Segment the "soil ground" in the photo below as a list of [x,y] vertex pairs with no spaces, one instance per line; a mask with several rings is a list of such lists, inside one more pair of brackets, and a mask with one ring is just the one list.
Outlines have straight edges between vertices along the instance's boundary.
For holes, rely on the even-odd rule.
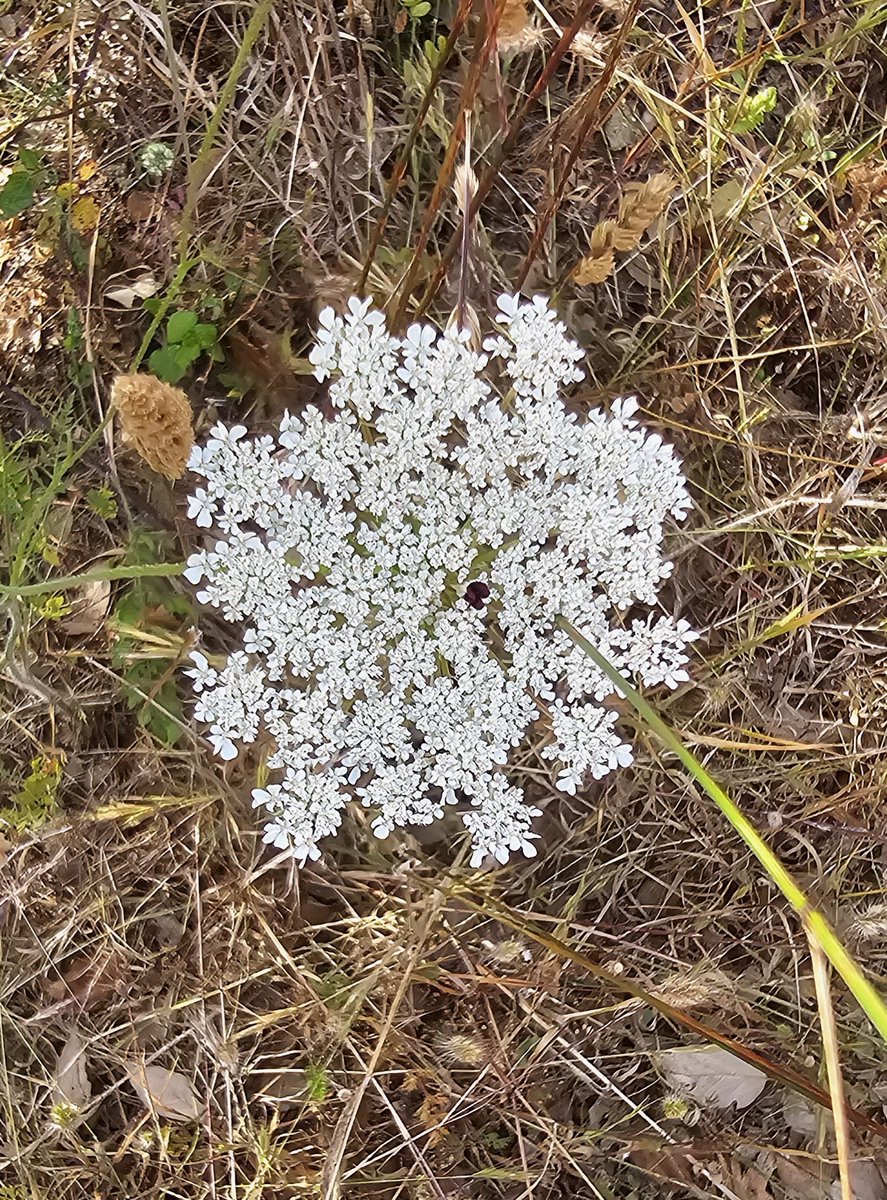
[[[664,1197],[802,1200],[843,1196],[830,1106],[852,1106],[846,1187],[860,1200],[887,1198],[887,1053],[841,980],[822,992],[804,925],[716,807],[644,725],[625,712],[637,763],[571,799],[557,792],[535,744],[520,763],[543,808],[539,859],[488,873],[455,869],[450,837],[374,840],[360,811],[322,861],[299,871],[267,854],[248,803],[255,762],[219,768],[192,722],[180,670],[197,614],[188,585],[165,575],[53,585],[105,565],[137,569],[182,559],[195,543],[184,513],[187,481],[170,485],[141,462],[105,419],[113,377],[164,349],[165,313],[192,312],[212,333],[182,373],[199,438],[220,415],[260,430],[320,393],[303,360],[318,310],[363,288],[391,311],[445,321],[460,297],[486,327],[500,290],[546,291],[587,350],[586,405],[637,392],[647,422],[680,448],[696,505],[687,526],[669,537],[676,570],[662,604],[703,631],[688,686],[650,699],[768,839],[875,983],[887,965],[887,824],[885,818],[887,407],[886,5],[800,0],[728,0],[690,5],[603,0],[576,8],[383,0],[195,4],[192,0],[0,0],[0,496],[5,622],[0,730],[0,1199],[5,1200],[289,1200],[294,1197],[570,1199]],[[600,230],[656,174],[673,181],[635,245],[601,266]],[[467,117],[483,197],[465,258],[446,156]],[[766,1072],[711,1048],[728,1037]],[[826,1078],[827,1048],[838,1050],[844,1084]]]

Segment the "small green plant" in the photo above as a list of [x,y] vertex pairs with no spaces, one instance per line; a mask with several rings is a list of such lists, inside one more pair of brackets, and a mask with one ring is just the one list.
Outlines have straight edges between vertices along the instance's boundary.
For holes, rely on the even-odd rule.
[[138,162],[145,175],[151,178],[157,179],[168,173],[172,168],[175,158],[172,148],[165,142],[152,141],[145,144],[138,153]]
[[7,180],[0,190],[0,219],[9,219],[27,210],[34,202],[38,191],[47,177],[39,155],[25,147],[19,147],[17,162]]
[[29,773],[23,781],[19,790],[12,796],[10,804],[0,810],[0,827],[5,826],[21,833],[32,831],[40,828],[56,814],[58,807],[58,791],[62,776],[63,765],[60,758],[41,754],[32,759],[29,765]]
[[100,517],[106,520],[114,520],[118,514],[118,507],[116,498],[113,491],[107,485],[100,488],[90,490],[86,493],[85,500],[90,509]]
[[775,109],[777,101],[777,91],[775,87],[769,86],[755,93],[745,96],[737,106],[733,114],[730,126],[734,133],[747,133],[756,130],[762,123],[765,117]]
[[403,5],[410,18],[415,22],[431,12],[431,4],[426,0],[402,0]]
[[57,620],[69,614],[71,610],[70,605],[61,594],[51,594],[43,599],[36,607],[37,614],[41,618],[48,621]]
[[510,1132],[505,1132],[493,1127],[489,1127],[480,1133],[479,1142],[484,1146],[495,1153],[501,1153],[507,1150],[514,1142],[514,1135]]
[[[180,738],[184,713],[174,668],[181,649],[181,630],[192,618],[192,608],[189,600],[175,591],[167,580],[161,577],[143,577],[134,580],[123,592],[116,604],[110,624],[114,638],[111,661],[121,675],[126,705],[137,714],[138,723],[166,746],[176,745]],[[127,554],[126,565],[136,567],[167,561],[163,536],[144,532],[136,535]]]
[[[405,60],[402,65],[402,74],[407,95],[415,104],[421,101],[430,85],[433,71],[442,58],[446,43],[446,39],[442,34],[435,39],[426,39],[421,48],[417,47],[414,56]],[[426,121],[430,129],[446,144],[449,139],[450,129],[440,95],[436,93],[426,116]]]
[[321,1103],[327,1099],[330,1091],[330,1086],[328,1074],[325,1068],[319,1064],[309,1064],[305,1071],[307,1092],[310,1100],[316,1103]]
[[[85,352],[85,342],[83,324],[78,309],[72,305],[68,311],[65,334],[63,338],[63,345],[68,357],[69,374],[72,385],[81,393],[92,381],[92,365]],[[70,244],[77,245],[77,239]]]
[[13,1184],[0,1184],[0,1200],[31,1200],[33,1193],[23,1185]]
[[[215,323],[201,322],[197,313],[192,310],[182,310],[172,314],[167,320],[164,345],[154,350],[148,361],[149,369],[158,377],[171,384],[178,383],[202,354],[207,354],[215,362],[224,362],[224,353],[218,341],[218,328]],[[147,311],[157,311],[150,301],[145,301]]]

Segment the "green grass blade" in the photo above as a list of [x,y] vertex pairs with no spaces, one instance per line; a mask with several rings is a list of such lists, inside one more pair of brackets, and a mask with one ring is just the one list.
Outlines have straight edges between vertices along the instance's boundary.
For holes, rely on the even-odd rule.
[[33,597],[46,594],[50,594],[84,586],[97,581],[131,580],[152,577],[166,577],[182,575],[187,564],[180,562],[98,568],[94,570],[74,575],[61,576],[38,583],[20,586],[0,585],[0,599]]
[[734,829],[755,855],[769,876],[800,916],[807,933],[820,947],[887,1044],[887,1006],[829,924],[824,915],[814,907],[804,891],[764,839],[703,765],[647,702],[590,642],[563,618],[558,623],[610,680],[664,745],[676,755],[687,770],[715,803]]

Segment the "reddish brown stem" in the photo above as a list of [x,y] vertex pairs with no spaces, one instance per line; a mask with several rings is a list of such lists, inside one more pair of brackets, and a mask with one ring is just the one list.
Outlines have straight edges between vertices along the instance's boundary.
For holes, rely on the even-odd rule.
[[[505,0],[498,0],[495,10],[486,22],[479,23],[469,72],[464,84],[460,98],[458,115],[452,130],[443,162],[440,168],[411,259],[397,295],[392,303],[391,329],[397,330],[408,302],[421,258],[424,253],[446,190],[451,180],[460,146],[464,140],[467,116],[472,111],[486,64],[495,50],[495,40]],[[469,227],[469,217],[465,212],[464,227]]]
[[583,116],[565,165],[550,197],[538,215],[531,242],[516,284],[517,289],[522,286],[536,257],[546,232],[560,205],[578,156],[585,145],[600,111],[600,103],[615,71],[617,63],[640,6],[640,0],[631,0],[621,25],[612,45],[602,74],[586,98]]
[[392,170],[381,211],[375,226],[356,290],[362,294],[384,232],[394,198],[400,186],[442,75],[471,9],[472,0],[460,0],[445,46],[437,63],[433,66],[430,79],[400,157]]
[[[565,29],[526,99],[510,125],[506,135],[498,146],[492,151],[491,160],[480,181],[467,218],[473,220],[492,188],[504,162],[514,149],[523,124],[530,110],[548,86],[555,70],[585,21],[596,0],[583,0],[570,24]],[[436,294],[454,257],[461,245],[461,226],[451,236],[442,253],[440,262],[417,307],[417,316],[425,312]]]

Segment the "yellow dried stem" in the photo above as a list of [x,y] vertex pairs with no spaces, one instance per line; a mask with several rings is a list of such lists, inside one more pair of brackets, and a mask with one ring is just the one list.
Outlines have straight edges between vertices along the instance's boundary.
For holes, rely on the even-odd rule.
[[116,409],[124,437],[151,468],[169,479],[176,479],[184,474],[194,440],[190,402],[184,392],[149,374],[119,375],[113,382],[111,400]]

